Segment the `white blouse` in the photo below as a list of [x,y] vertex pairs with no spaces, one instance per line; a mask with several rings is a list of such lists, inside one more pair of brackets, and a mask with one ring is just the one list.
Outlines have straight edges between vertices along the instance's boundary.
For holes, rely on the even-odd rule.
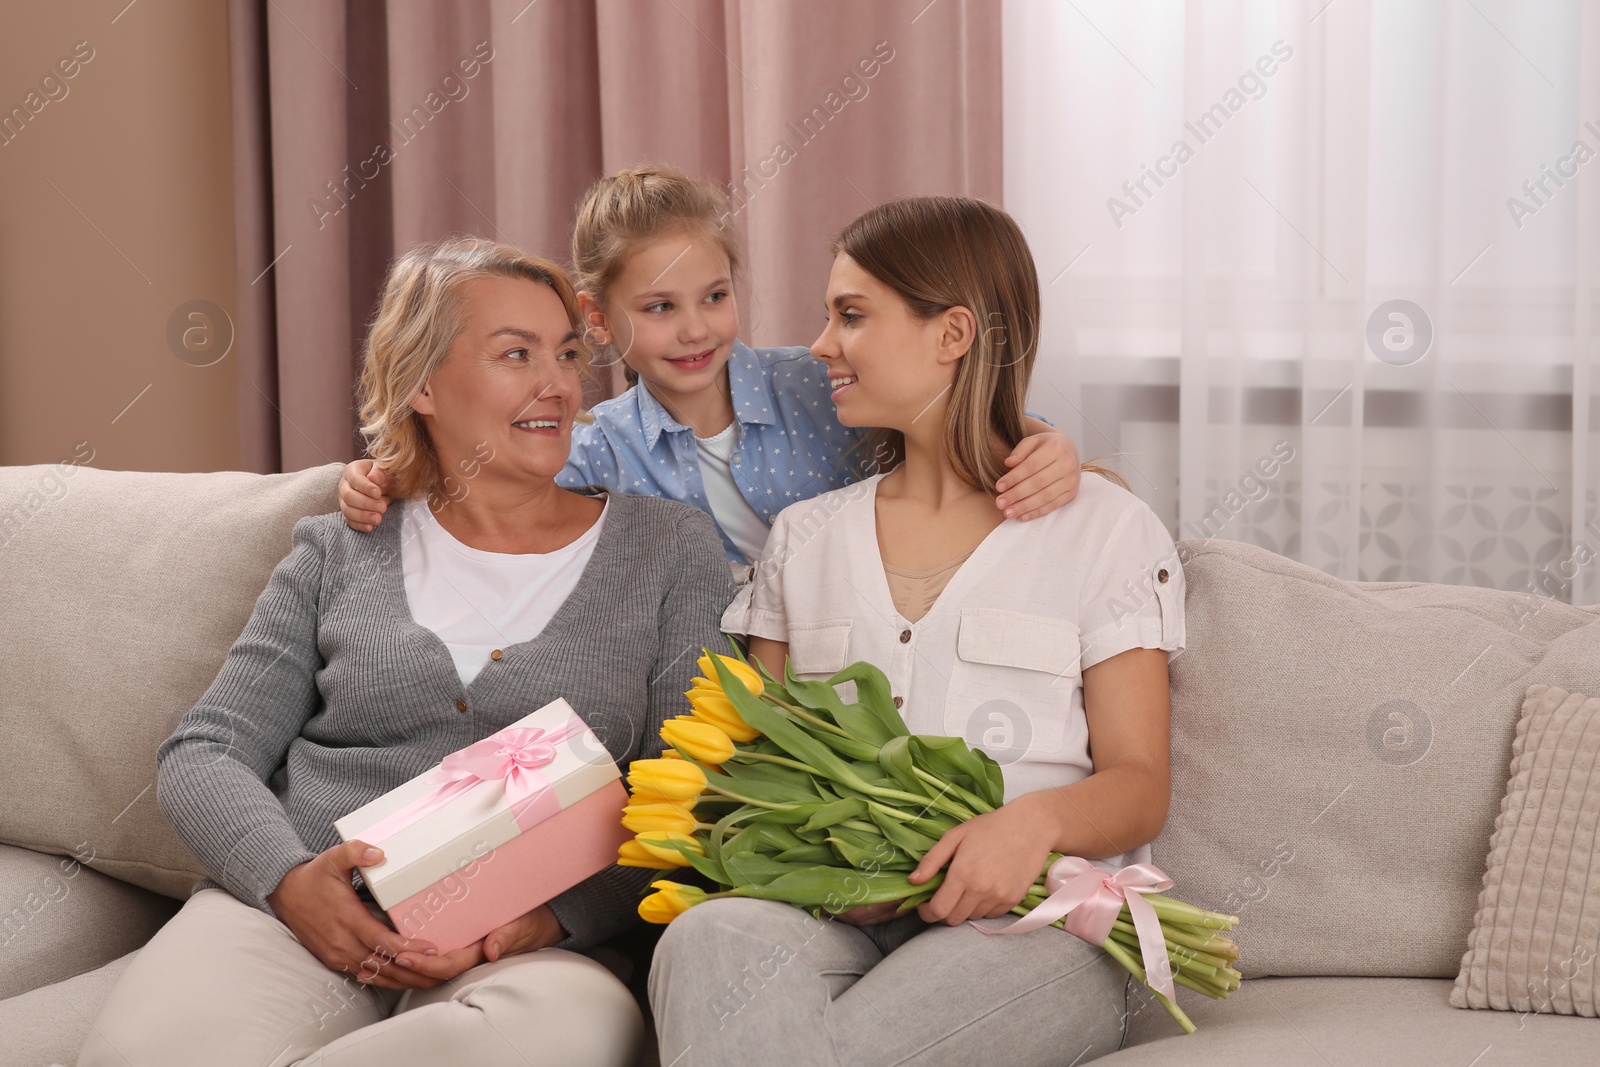
[[[911,732],[961,736],[1003,765],[1006,800],[1034,790],[1069,785],[1092,774],[1081,671],[1133,647],[1160,648],[1174,656],[1184,647],[1184,578],[1172,539],[1152,510],[1132,493],[1097,475],[1085,474],[1073,503],[1026,523],[1006,519],[978,545],[922,619],[913,624],[898,613],[890,596],[876,534],[875,497],[881,475],[791,506],[778,515],[748,596],[737,599],[723,617],[723,630],[787,642],[794,670],[802,677],[825,679],[855,660],[868,660],[884,671]],[[1150,859],[1147,844],[1099,863],[1109,869]]]

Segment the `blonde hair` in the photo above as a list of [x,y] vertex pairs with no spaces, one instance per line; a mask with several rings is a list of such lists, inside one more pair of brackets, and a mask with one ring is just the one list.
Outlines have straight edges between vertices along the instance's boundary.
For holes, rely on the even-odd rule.
[[[601,305],[631,256],[645,243],[682,229],[715,243],[728,258],[732,279],[738,279],[744,260],[728,198],[713,183],[669,166],[647,163],[601,178],[590,187],[579,205],[573,233],[571,255],[577,285]],[[625,369],[630,383],[638,380],[631,368]]]
[[[389,474],[394,498],[412,498],[428,494],[439,482],[438,459],[421,416],[410,404],[445,359],[462,326],[458,293],[465,281],[491,277],[521,278],[551,287],[561,301],[573,329],[582,332],[578,302],[569,277],[560,266],[508,245],[473,237],[458,236],[412,249],[393,263],[385,280],[380,306],[367,334],[358,391],[363,434],[369,455]],[[587,349],[580,344],[580,370],[587,375]]]
[[[1024,235],[1008,213],[980,199],[950,196],[905,197],[876,206],[847,225],[832,245],[833,254],[844,253],[904,300],[917,320],[926,321],[956,306],[967,308],[974,317],[977,333],[968,352],[957,363],[944,425],[946,452],[955,471],[965,482],[988,493],[1008,470],[1003,460],[1024,437],[1025,402],[1039,338],[1040,296],[1036,268]],[[903,434],[882,430],[874,452],[897,462],[903,455]],[[1081,467],[1127,487],[1119,474],[1097,464],[1087,463]]]

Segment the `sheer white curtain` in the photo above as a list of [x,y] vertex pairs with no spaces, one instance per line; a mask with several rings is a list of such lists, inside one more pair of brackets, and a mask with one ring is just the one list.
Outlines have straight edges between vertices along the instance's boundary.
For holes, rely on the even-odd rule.
[[1600,0],[1005,0],[1003,23],[1005,205],[1028,231],[1044,287],[1043,347],[1031,404],[1074,434],[1086,457],[1104,456],[1182,537],[1219,536],[1250,541],[1346,578],[1481,584],[1582,603],[1600,602],[1600,414],[1594,407],[1600,239]]

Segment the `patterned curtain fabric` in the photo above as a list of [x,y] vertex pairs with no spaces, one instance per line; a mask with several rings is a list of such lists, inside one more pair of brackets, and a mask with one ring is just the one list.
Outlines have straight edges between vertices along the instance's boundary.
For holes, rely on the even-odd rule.
[[[999,0],[806,0],[230,0],[234,97],[242,465],[256,471],[292,470],[359,455],[353,395],[359,348],[388,261],[409,246],[462,231],[501,239],[566,263],[575,204],[589,183],[608,172],[649,160],[676,165],[723,184],[748,238],[750,267],[741,302],[743,338],[752,344],[806,344],[816,335],[831,234],[869,205],[898,194],[951,193],[1001,197]],[[589,399],[612,395],[622,387],[620,368],[611,368]]]
[[1497,587],[1582,603],[1600,602],[1600,442],[1595,413],[1596,289],[1600,231],[1600,5],[1158,0],[1146,2],[1007,0],[1004,9],[1005,203],[1029,232],[1045,287],[1044,348],[1032,403],[1078,437],[1086,457],[1105,455],[1181,537],[1230,537],[1253,542],[1349,579],[1429,581]]

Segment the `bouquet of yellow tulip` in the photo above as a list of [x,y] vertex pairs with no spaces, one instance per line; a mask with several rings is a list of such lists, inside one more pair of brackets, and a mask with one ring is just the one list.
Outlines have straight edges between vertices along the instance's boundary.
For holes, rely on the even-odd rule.
[[[662,726],[663,757],[632,762],[628,775],[631,797],[622,821],[636,836],[620,848],[619,864],[665,870],[690,867],[727,890],[715,893],[671,880],[657,880],[638,910],[647,922],[667,923],[691,906],[723,895],[769,899],[834,914],[859,905],[900,900],[907,910],[931,898],[943,880],[942,872],[918,886],[906,877],[945,831],[1004,803],[1003,775],[995,761],[958,738],[911,734],[892,701],[886,676],[873,665],[859,661],[825,681],[799,679],[788,664],[781,682],[756,662],[706,653],[688,696],[692,711]],[[1238,949],[1226,935],[1238,918],[1207,911],[1149,890],[1171,885],[1165,878],[1118,882],[1084,860],[1051,854],[1046,870],[1016,909],[1027,929],[1049,921],[1101,946],[1145,985],[1188,1033],[1195,1027],[1172,997],[1172,983],[1221,999],[1239,986]],[[846,704],[835,687],[854,681],[858,700]]]

